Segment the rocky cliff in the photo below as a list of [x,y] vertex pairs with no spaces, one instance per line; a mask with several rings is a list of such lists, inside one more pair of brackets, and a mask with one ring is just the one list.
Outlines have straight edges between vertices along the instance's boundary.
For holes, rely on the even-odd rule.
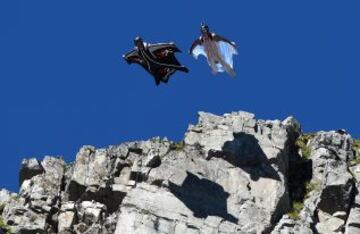
[[116,233],[120,234],[165,233],[179,234],[190,233],[340,233],[352,234],[360,233],[360,185],[359,142],[353,140],[349,134],[342,130],[302,135],[300,125],[292,116],[282,121],[257,120],[254,115],[246,112],[236,112],[221,116],[200,112],[198,124],[189,126],[183,141],[175,143],[165,139],[155,138],[145,141],[131,142],[99,149],[87,145],[80,149],[74,163],[66,164],[62,158],[47,156],[41,161],[34,159],[23,160],[19,176],[21,187],[18,194],[0,190],[0,233]]

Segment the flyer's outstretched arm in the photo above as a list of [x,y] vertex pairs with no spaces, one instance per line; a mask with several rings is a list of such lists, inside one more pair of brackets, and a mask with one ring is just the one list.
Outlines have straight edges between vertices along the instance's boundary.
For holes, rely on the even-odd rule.
[[196,40],[195,40],[192,45],[189,51],[189,55],[190,54],[196,59],[197,59],[199,55],[203,55],[203,56],[207,57],[207,55],[204,49],[204,46],[202,45],[201,38],[200,38]]

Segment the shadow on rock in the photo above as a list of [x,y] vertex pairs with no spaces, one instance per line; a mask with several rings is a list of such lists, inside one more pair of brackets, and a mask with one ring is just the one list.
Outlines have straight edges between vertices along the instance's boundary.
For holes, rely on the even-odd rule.
[[112,191],[110,187],[92,187],[90,186],[86,187],[81,185],[74,181],[71,181],[67,189],[67,193],[69,194],[68,201],[94,201],[99,202],[106,205],[108,213],[112,213],[117,211],[123,199],[126,195],[126,193],[117,191]]
[[269,178],[280,181],[280,177],[276,171],[271,165],[269,160],[261,148],[257,139],[252,135],[244,133],[234,133],[234,140],[225,142],[223,146],[221,151],[209,151],[208,155],[208,159],[213,157],[222,158],[230,163],[236,167],[239,167],[245,171],[250,175],[252,180],[258,180],[260,177]]
[[208,216],[217,216],[234,223],[238,223],[238,219],[232,215],[228,213],[227,208],[227,200],[229,196],[229,193],[225,192],[222,186],[209,180],[205,179],[200,179],[195,175],[187,171],[187,176],[182,185],[179,186],[170,182],[169,187],[170,191],[190,209],[193,213],[195,217],[200,218],[205,218]]

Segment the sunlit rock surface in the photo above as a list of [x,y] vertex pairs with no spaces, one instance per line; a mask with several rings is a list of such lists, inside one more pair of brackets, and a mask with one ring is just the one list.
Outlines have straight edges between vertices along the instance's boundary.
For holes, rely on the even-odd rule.
[[126,234],[159,233],[181,234],[186,233],[349,233],[360,233],[360,205],[359,190],[360,168],[354,161],[357,156],[352,147],[353,141],[350,135],[343,130],[317,133],[312,135],[311,139],[302,145],[310,152],[306,155],[296,141],[302,135],[300,124],[292,117],[282,120],[257,120],[253,114],[240,111],[219,116],[200,111],[198,123],[189,127],[182,142],[175,143],[165,139],[155,138],[145,141],[129,142],[100,149],[90,146],[85,146],[80,149],[73,163],[67,164],[59,157],[46,156],[41,162],[36,159],[24,160],[21,166],[20,175],[21,188],[18,194],[11,193],[5,190],[0,190],[0,215],[5,227],[0,227],[0,233],[8,231],[12,233],[97,233],[101,234],[110,233]]

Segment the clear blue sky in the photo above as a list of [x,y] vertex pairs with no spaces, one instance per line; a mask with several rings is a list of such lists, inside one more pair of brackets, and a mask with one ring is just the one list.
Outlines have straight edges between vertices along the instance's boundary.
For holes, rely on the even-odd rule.
[[[158,136],[166,136],[173,140],[181,140],[189,123],[196,123],[198,110],[219,113],[241,110],[253,112],[260,118],[269,119],[284,118],[292,114],[300,121],[305,131],[312,131],[345,128],[354,136],[360,137],[359,85],[360,71],[360,5],[359,1],[228,1],[217,4],[213,1],[84,1],[29,1],[5,0],[0,2],[0,145],[1,152],[0,186],[17,191],[19,167],[22,159],[34,156],[40,159],[45,155],[63,155],[68,162],[74,160],[77,150],[83,145],[87,144],[99,147]],[[196,61],[186,53],[179,54],[178,59],[191,70],[189,74],[177,73],[168,84],[156,87],[152,78],[136,65],[129,66],[121,58],[122,54],[133,48],[133,38],[138,35],[150,42],[163,42],[174,41],[185,53],[198,35],[200,22],[206,22],[216,32],[236,42],[239,47],[239,55],[235,57],[236,80],[224,74],[213,76],[204,58]]]

